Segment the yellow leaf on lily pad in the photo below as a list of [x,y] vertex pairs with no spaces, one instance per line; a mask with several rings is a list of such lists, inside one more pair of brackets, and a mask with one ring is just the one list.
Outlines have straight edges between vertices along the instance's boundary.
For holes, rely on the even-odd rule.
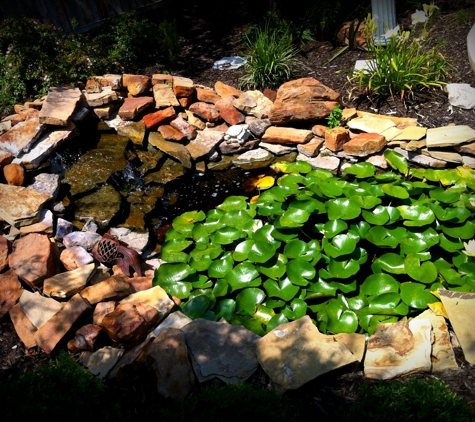
[[262,190],[263,189],[267,189],[271,188],[274,184],[275,183],[275,179],[271,176],[265,176],[258,181],[256,185],[257,188]]
[[436,302],[428,304],[428,306],[434,313],[436,315],[446,317],[444,318],[449,319],[445,309],[442,303],[443,302]]
[[255,195],[257,196],[253,196],[250,200],[250,203],[253,204],[257,203],[258,199],[259,199],[259,195]]
[[270,166],[274,171],[279,172],[284,172],[286,171],[288,167],[288,163],[280,162],[278,163],[273,164]]

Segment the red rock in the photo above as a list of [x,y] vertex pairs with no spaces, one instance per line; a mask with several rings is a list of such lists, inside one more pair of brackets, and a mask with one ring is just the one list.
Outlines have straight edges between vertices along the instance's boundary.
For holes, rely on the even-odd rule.
[[197,88],[196,89],[196,94],[198,101],[214,104],[221,99],[221,97],[213,91],[209,89]]
[[126,120],[132,120],[136,118],[141,112],[155,105],[155,100],[151,97],[133,97],[131,98],[126,98],[123,104],[119,110],[119,115],[121,119]]
[[37,344],[45,353],[50,354],[52,353],[78,320],[92,309],[89,303],[78,294],[76,294],[65,304],[63,308],[50,318],[46,323],[41,326],[35,334],[35,340]]
[[218,80],[215,84],[214,88],[216,93],[223,98],[230,96],[232,96],[236,98],[240,96],[240,95],[244,92],[231,86],[223,83],[219,81]]
[[195,138],[197,134],[196,128],[190,124],[184,119],[180,116],[170,122],[170,125],[184,134],[188,140],[191,140]]
[[0,168],[9,164],[13,161],[14,157],[11,153],[1,150],[0,151]]
[[214,105],[202,102],[196,102],[189,107],[189,111],[193,113],[204,120],[212,123],[217,122],[220,118],[220,113]]
[[193,81],[191,79],[183,77],[177,76],[173,76],[173,90],[175,94],[178,98],[183,97],[188,97],[192,96],[195,92],[195,89],[193,85]]
[[56,272],[56,265],[52,245],[47,235],[34,233],[31,233],[14,241],[12,248],[12,252],[9,256],[9,266],[19,277],[35,289],[42,286],[45,278],[52,277]]
[[74,247],[67,248],[62,251],[59,259],[66,269],[66,270],[70,271],[91,263],[93,262],[93,258],[91,254],[87,250],[81,246],[72,246]]
[[196,101],[195,100],[194,96],[189,96],[191,97],[184,97],[178,98],[178,101],[180,105],[184,108],[187,108]]
[[114,310],[116,306],[116,302],[112,301],[107,301],[109,302],[103,302],[97,303],[93,313],[93,323],[96,325],[100,326],[104,317],[108,314],[114,311]]
[[14,115],[10,115],[2,119],[2,122],[7,120],[11,121],[12,126],[14,126],[19,123],[23,121],[22,117],[18,114],[12,114]]
[[14,106],[14,111],[21,117],[23,121],[27,120],[31,118],[38,118],[39,116],[39,110],[34,108],[27,107],[24,105],[20,105],[18,104]]
[[273,90],[266,88],[263,92],[264,96],[271,100],[272,102],[276,102],[275,101],[277,97],[277,92]]
[[165,124],[176,118],[176,113],[174,107],[170,106],[168,107],[157,111],[153,113],[147,114],[143,117],[143,120],[147,129],[152,130],[156,129],[160,125]]
[[12,322],[15,330],[18,336],[28,350],[36,346],[35,334],[37,330],[36,328],[21,309],[19,304],[15,304],[9,311],[9,315]]
[[17,275],[10,269],[6,272],[0,275],[0,319],[16,304],[23,291],[22,287]]
[[81,351],[93,351],[95,343],[98,338],[102,332],[102,327],[92,324],[87,324],[82,327],[76,331],[74,339],[68,342],[67,346],[68,350],[72,353],[77,353]]
[[25,170],[23,166],[15,163],[11,163],[3,167],[3,173],[6,180],[9,185],[19,186],[23,186],[25,179]]
[[283,144],[303,144],[308,142],[312,139],[313,135],[311,131],[307,130],[284,127],[280,127],[270,126],[266,131],[261,139],[263,142]]
[[342,105],[340,94],[327,87],[313,78],[302,78],[282,84],[277,92],[277,97],[269,113],[269,118],[272,124],[281,125],[291,122],[310,122],[320,120],[330,115],[334,108]]
[[170,125],[161,125],[158,129],[158,130],[162,135],[165,140],[179,142],[186,138],[186,135],[172,126]]
[[122,82],[123,86],[127,88],[129,93],[134,96],[137,96],[145,93],[149,91],[152,87],[151,78],[147,76],[141,75],[124,74]]
[[374,153],[381,151],[387,144],[386,139],[383,135],[375,133],[361,133],[345,144],[343,147],[345,153],[351,155],[361,157],[365,157]]
[[226,133],[229,128],[229,126],[225,123],[224,122],[221,124],[213,127],[212,130],[217,131],[224,133]]
[[238,110],[234,107],[233,102],[236,98],[233,96],[228,96],[223,98],[216,102],[215,107],[219,112],[221,117],[224,121],[230,125],[235,125],[243,123],[245,120],[245,115]]
[[343,148],[345,143],[346,143],[350,140],[349,131],[342,127],[337,127],[332,129],[327,129],[325,132],[325,146],[329,149],[334,152],[339,151]]
[[102,92],[102,86],[99,80],[95,78],[87,80],[86,84],[85,89],[87,93],[98,93]]
[[132,286],[135,292],[137,292],[147,290],[152,288],[153,287],[152,283],[153,279],[153,276],[149,277],[132,277],[127,279],[127,280]]
[[106,315],[102,320],[101,325],[105,332],[115,341],[120,343],[135,344],[139,343],[145,336],[149,328],[156,324],[159,318],[159,312],[152,306],[146,305],[139,302],[120,303],[114,311]]
[[8,257],[11,252],[12,248],[12,244],[10,240],[3,236],[0,236],[0,272],[2,272],[8,265]]
[[325,133],[328,128],[326,126],[318,124],[319,125],[314,125],[311,130],[312,130],[312,132],[315,136],[323,138],[325,137]]

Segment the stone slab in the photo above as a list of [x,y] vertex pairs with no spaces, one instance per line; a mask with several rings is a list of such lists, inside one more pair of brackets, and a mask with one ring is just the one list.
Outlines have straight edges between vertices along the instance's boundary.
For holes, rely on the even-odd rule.
[[64,126],[68,126],[71,121],[77,105],[82,95],[81,91],[77,88],[55,87],[50,89],[41,109],[39,116],[39,123],[46,124]]
[[46,128],[46,125],[40,123],[39,119],[30,119],[30,120],[18,123],[9,130],[0,136],[0,150],[2,150],[11,153],[15,158],[22,153],[27,153],[39,138],[42,133]]
[[427,148],[453,146],[469,142],[475,140],[475,130],[466,125],[457,125],[455,126],[450,126],[435,128],[431,128],[427,130],[426,141]]

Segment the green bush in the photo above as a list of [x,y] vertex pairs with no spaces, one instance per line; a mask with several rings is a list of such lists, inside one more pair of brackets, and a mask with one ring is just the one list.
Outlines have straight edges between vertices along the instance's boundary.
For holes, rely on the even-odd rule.
[[301,420],[293,412],[287,399],[263,388],[255,387],[248,383],[235,385],[229,384],[224,385],[214,382],[186,399],[170,401],[161,413],[162,419],[171,422],[203,422],[214,421],[241,422],[247,420],[269,420],[275,422],[289,422]]
[[249,53],[248,60],[244,68],[245,74],[240,80],[239,84],[241,88],[255,89],[270,88],[275,88],[284,82],[290,80],[295,73],[303,68],[303,64],[298,58],[299,49],[293,43],[291,33],[288,28],[274,27],[266,23],[264,26],[256,26],[251,32],[246,34],[244,38],[244,44]]
[[58,356],[55,361],[51,361],[34,372],[29,372],[21,376],[17,380],[4,384],[0,388],[0,406],[3,420],[28,420],[32,419],[41,420],[61,420],[65,418],[72,421],[99,420],[122,421],[119,403],[112,401],[103,381],[76,363],[73,358],[63,351]]
[[475,237],[475,172],[467,167],[445,170],[409,168],[406,158],[394,151],[388,150],[383,154],[393,170],[379,175],[371,162],[357,163],[346,168],[342,178],[304,162],[274,164],[273,168],[286,173],[277,179],[275,185],[250,201],[245,196],[231,196],[215,209],[207,212],[199,211],[188,212],[174,219],[161,251],[161,257],[167,262],[156,269],[153,285],[159,285],[172,295],[182,299],[181,310],[193,319],[200,317],[216,321],[222,318],[233,324],[243,325],[261,336],[279,325],[309,315],[322,333],[356,332],[372,334],[380,322],[388,323],[415,316],[438,299],[431,292],[440,288],[469,292],[475,292],[475,258],[466,254],[465,243]]
[[419,23],[415,24],[412,33],[400,31],[391,35],[385,46],[374,42],[373,36],[376,26],[368,14],[365,29],[369,63],[368,68],[356,71],[350,76],[350,81],[357,84],[358,89],[370,93],[395,96],[399,94],[402,100],[407,95],[412,94],[415,89],[426,88],[440,88],[445,84],[444,79],[448,73],[448,63],[439,51],[441,45],[434,42],[425,25],[421,27]]
[[464,422],[475,421],[475,415],[468,406],[467,401],[464,397],[451,392],[441,381],[435,378],[424,382],[412,377],[406,384],[398,381],[382,382],[375,385],[362,384],[359,389],[359,398],[352,412],[346,415],[345,421],[352,422],[378,422],[382,421],[389,422],[409,421],[428,422]]

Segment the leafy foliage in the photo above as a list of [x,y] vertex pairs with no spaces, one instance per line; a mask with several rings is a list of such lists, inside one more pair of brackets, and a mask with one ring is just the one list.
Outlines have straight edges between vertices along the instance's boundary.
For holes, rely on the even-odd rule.
[[343,110],[338,106],[337,106],[332,110],[331,114],[325,119],[328,121],[328,127],[331,128],[335,128],[339,126],[342,118],[342,114]]
[[176,218],[162,248],[162,258],[167,262],[156,271],[153,283],[161,286],[170,294],[182,299],[183,312],[191,316],[217,320],[223,317],[231,323],[243,325],[261,335],[281,324],[309,314],[322,332],[373,333],[379,322],[393,322],[415,314],[438,300],[431,292],[441,287],[456,291],[475,291],[475,264],[472,258],[463,252],[463,242],[475,236],[475,172],[465,167],[449,170],[409,169],[404,157],[394,151],[385,155],[387,161],[396,171],[378,175],[371,163],[359,163],[345,169],[346,175],[339,179],[326,170],[314,169],[306,162],[280,163],[276,166],[284,173],[273,187],[261,193],[255,202],[241,196],[231,196],[215,209],[205,213],[201,211],[188,212]]
[[475,415],[467,404],[467,400],[463,397],[451,392],[439,379],[433,378],[427,381],[421,381],[412,377],[406,384],[398,381],[382,382],[375,385],[362,384],[359,390],[360,396],[352,412],[347,415],[345,421],[357,421],[372,422],[384,420],[389,422],[405,420],[430,421],[434,422],[443,421],[466,422],[475,420]]

